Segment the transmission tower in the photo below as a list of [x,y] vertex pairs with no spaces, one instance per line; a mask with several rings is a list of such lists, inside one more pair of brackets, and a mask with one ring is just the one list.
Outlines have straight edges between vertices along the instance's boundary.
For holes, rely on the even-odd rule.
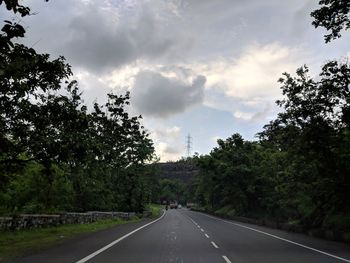
[[187,157],[190,157],[191,156],[192,142],[192,138],[189,133],[186,137],[186,151]]

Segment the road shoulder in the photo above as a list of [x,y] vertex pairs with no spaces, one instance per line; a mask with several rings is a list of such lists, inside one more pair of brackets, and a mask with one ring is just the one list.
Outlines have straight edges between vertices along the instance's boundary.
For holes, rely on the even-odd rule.
[[58,243],[56,243],[43,250],[29,252],[22,256],[6,261],[10,263],[35,262],[37,263],[46,262],[74,262],[90,254],[104,246],[112,242],[116,239],[154,220],[146,218],[136,222],[130,222],[94,232],[84,233],[76,235]]

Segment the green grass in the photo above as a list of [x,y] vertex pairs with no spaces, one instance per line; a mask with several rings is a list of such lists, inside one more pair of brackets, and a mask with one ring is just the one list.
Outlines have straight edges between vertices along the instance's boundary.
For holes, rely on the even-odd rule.
[[164,207],[163,205],[155,204],[150,204],[148,207],[151,209],[152,213],[152,218],[154,218],[158,217],[161,213],[161,212]]
[[126,221],[121,219],[113,220],[103,220],[89,224],[73,225],[65,225],[56,227],[52,227],[40,229],[27,230],[10,232],[11,231],[4,231],[0,232],[0,263],[11,258],[22,255],[29,252],[35,252],[61,242],[66,239],[77,235],[81,233],[94,232],[100,230],[109,228],[113,226],[119,225],[131,222],[136,222],[142,220],[138,218]]
[[228,205],[228,206],[221,207],[221,208],[215,211],[215,213],[221,216],[225,216],[232,217],[236,215],[236,211],[235,210],[232,206]]

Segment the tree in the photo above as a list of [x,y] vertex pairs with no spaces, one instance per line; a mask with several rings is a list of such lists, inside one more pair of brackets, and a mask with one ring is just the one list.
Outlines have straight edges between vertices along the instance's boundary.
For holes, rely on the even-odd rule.
[[[349,173],[349,168],[343,165],[349,157],[349,151],[345,149],[349,146],[349,129],[350,67],[347,62],[343,63],[332,61],[323,66],[318,81],[308,77],[308,68],[304,66],[297,71],[297,78],[285,73],[281,81],[283,94],[287,97],[276,103],[285,110],[278,114],[278,118],[265,127],[265,131],[259,134],[261,139],[274,145],[276,150],[287,151],[289,160],[289,181],[298,183],[296,187],[291,184],[286,184],[290,191],[304,196],[302,202],[309,198],[312,204],[306,216],[304,212],[304,221],[315,226],[321,226],[326,217],[334,212],[341,213],[350,208],[345,194],[349,191],[349,178],[345,175]],[[308,188],[307,195],[303,194]]]
[[350,9],[350,2],[347,0],[322,0],[318,2],[322,7],[312,12],[311,15],[314,19],[312,23],[316,28],[320,26],[325,28],[328,31],[332,31],[324,36],[326,44],[330,41],[335,39],[341,37],[341,31],[350,29],[350,15],[349,17]]
[[[0,86],[1,90],[0,95],[0,163],[3,173],[1,173],[1,181],[7,183],[6,172],[12,172],[18,168],[23,167],[27,162],[32,160],[25,152],[30,149],[29,138],[32,131],[32,113],[35,114],[33,101],[40,99],[38,94],[59,90],[63,80],[68,78],[71,74],[70,66],[65,64],[63,56],[50,62],[49,55],[45,54],[37,54],[35,50],[20,44],[12,42],[15,38],[24,37],[25,31],[21,24],[5,21],[0,38]],[[23,16],[30,15],[30,8],[18,4],[18,1],[0,1],[0,5],[4,3],[8,9]]]
[[[104,210],[119,209],[141,211],[145,202],[149,201],[154,188],[150,187],[152,181],[144,178],[147,174],[144,164],[154,159],[154,148],[147,132],[140,123],[140,117],[129,116],[125,108],[129,103],[129,92],[124,95],[107,94],[109,102],[104,105],[95,104],[91,111],[83,103],[77,82],[70,80],[72,74],[70,65],[66,63],[64,57],[51,60],[49,54],[39,54],[33,49],[13,41],[19,37],[24,37],[25,31],[21,24],[5,21],[0,38],[0,200],[9,200],[10,210],[20,209],[18,205],[25,207],[29,202],[36,213],[38,207],[51,210],[69,207],[79,210],[96,209]],[[30,15],[30,9],[12,0],[1,1],[0,5],[5,3],[7,9],[22,16]],[[40,182],[41,187],[37,193],[22,189],[34,185],[33,181]],[[62,194],[73,195],[61,200],[56,197],[60,190]],[[16,202],[10,200],[26,200]],[[68,205],[63,200],[69,201]],[[144,194],[147,188],[148,193]]]

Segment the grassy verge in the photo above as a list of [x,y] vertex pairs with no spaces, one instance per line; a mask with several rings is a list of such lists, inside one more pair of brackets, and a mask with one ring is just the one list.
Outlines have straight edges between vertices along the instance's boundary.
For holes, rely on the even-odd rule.
[[161,213],[161,212],[164,207],[163,205],[155,204],[150,204],[149,207],[151,209],[152,213],[152,218],[154,218],[158,217]]
[[0,262],[3,262],[11,258],[22,255],[29,251],[34,252],[61,242],[66,239],[77,235],[81,233],[92,232],[131,222],[136,222],[141,220],[136,218],[128,221],[119,219],[115,220],[103,220],[89,224],[73,225],[66,225],[41,229],[26,230],[13,232],[5,231],[0,232]]

